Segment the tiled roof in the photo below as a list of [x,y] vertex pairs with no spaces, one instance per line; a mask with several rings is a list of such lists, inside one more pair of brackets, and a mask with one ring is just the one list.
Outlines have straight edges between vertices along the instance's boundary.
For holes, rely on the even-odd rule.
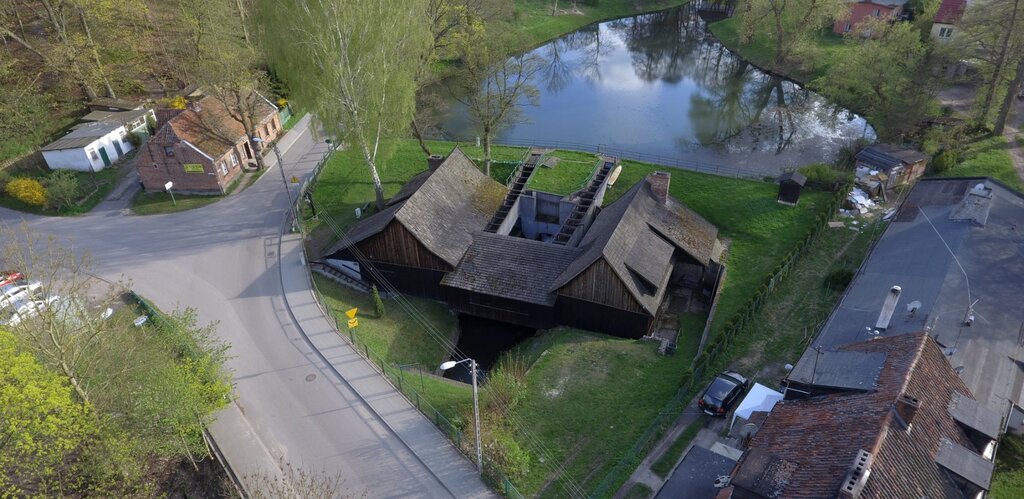
[[[245,129],[239,122],[231,118],[226,107],[219,101],[212,97],[205,97],[197,102],[194,109],[190,108],[185,110],[168,121],[168,125],[179,139],[187,141],[212,158],[219,158],[229,151],[245,134]],[[264,102],[261,108],[264,112],[261,123],[277,111],[271,104]]]
[[[733,486],[751,491],[764,490],[778,491],[778,497],[836,497],[860,450],[868,451],[873,457],[861,497],[960,497],[961,493],[950,477],[950,472],[936,462],[941,443],[978,452],[965,430],[949,413],[950,403],[958,396],[972,397],[967,387],[950,366],[937,344],[923,332],[855,343],[841,347],[841,351],[885,353],[886,360],[877,380],[876,389],[867,393],[855,392],[779,402],[751,441],[734,474]],[[920,404],[907,430],[895,412],[894,405],[903,394],[916,398]],[[771,482],[779,463],[785,464],[784,481]]]
[[961,19],[966,8],[967,0],[942,0],[934,18],[934,22],[946,24],[958,24]]

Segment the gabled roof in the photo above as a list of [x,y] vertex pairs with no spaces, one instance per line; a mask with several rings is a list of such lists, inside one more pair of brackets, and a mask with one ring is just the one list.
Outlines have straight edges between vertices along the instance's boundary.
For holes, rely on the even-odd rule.
[[958,24],[962,17],[966,8],[967,0],[942,0],[934,18],[934,22],[945,24]]
[[[870,454],[869,475],[863,487],[863,497],[960,497],[961,493],[949,474],[958,472],[941,463],[942,446],[956,450],[947,461],[964,460],[960,450],[978,453],[964,428],[949,412],[950,404],[958,397],[973,398],[968,388],[948,363],[938,345],[924,331],[843,346],[839,351],[882,354],[886,357],[874,389],[867,392],[854,392],[778,402],[764,423],[752,439],[734,474],[733,485],[744,489],[776,491],[779,497],[836,497],[861,450]],[[904,396],[914,397],[920,403],[907,428],[893,410],[897,400]],[[964,467],[973,475],[966,479],[978,480],[978,462],[970,460]],[[785,462],[785,473],[773,475],[766,466]],[[780,476],[780,481],[770,483],[772,476]],[[986,473],[991,474],[991,461]]]
[[85,147],[106,135],[124,126],[119,123],[97,122],[90,122],[77,125],[66,135],[52,142],[41,148],[42,151],[58,150],[77,149]]
[[806,176],[798,172],[789,172],[782,174],[779,178],[779,183],[790,181],[794,182],[801,186],[804,186],[807,180]]
[[688,208],[670,197],[663,203],[656,198],[648,181],[644,180],[636,184],[613,203],[601,211],[579,244],[582,253],[554,282],[554,290],[562,287],[602,258],[611,266],[636,300],[651,314],[655,314],[660,304],[671,269],[670,258],[676,247],[704,266],[710,261],[717,236],[717,228]]
[[[169,120],[161,129],[169,128],[175,137],[188,142],[210,157],[218,158],[224,155],[245,136],[245,130],[241,123],[231,118],[227,108],[216,98],[207,96],[201,99]],[[261,109],[264,113],[260,123],[277,111],[275,107],[261,98]],[[158,132],[156,139],[167,137]]]
[[506,194],[507,189],[481,172],[472,161],[457,146],[436,170],[423,172],[407,183],[391,201],[386,209],[374,214],[353,226],[342,240],[329,250],[328,254],[338,251],[378,233],[394,220],[400,223],[421,243],[431,252],[455,267],[473,241],[473,232],[482,230]]
[[553,281],[580,254],[578,249],[564,246],[481,231],[474,234],[473,241],[455,270],[444,277],[441,283],[447,286],[514,300],[550,306],[554,305],[557,295],[551,290]]
[[856,159],[883,171],[888,172],[894,167],[901,165],[908,165],[928,159],[925,155],[918,151],[905,149],[891,144],[876,144],[867,146],[856,155]]
[[145,109],[137,109],[128,111],[112,111],[100,110],[92,111],[80,119],[83,121],[107,122],[112,123],[127,123],[135,121],[149,114],[151,110]]

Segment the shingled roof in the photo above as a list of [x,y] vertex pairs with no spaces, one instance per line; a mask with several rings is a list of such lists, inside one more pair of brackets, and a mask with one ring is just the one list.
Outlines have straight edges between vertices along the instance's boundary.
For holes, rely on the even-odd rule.
[[676,247],[704,266],[709,263],[717,236],[717,228],[688,208],[670,197],[663,203],[656,198],[647,179],[633,186],[617,200],[600,212],[579,245],[582,254],[554,281],[555,290],[565,285],[601,258],[605,259],[638,302],[654,316],[661,302],[671,270],[671,255]]
[[326,253],[331,254],[363,240],[381,231],[394,220],[398,221],[421,243],[431,252],[455,267],[473,241],[473,232],[482,230],[506,194],[506,188],[481,172],[472,161],[457,146],[435,171],[426,171],[414,177],[390,200],[386,209],[374,214],[353,226],[342,240]]
[[554,305],[557,296],[552,290],[553,281],[568,267],[579,254],[579,249],[553,244],[492,233],[478,232],[473,235],[474,240],[455,270],[444,277],[442,283],[447,286],[520,301],[550,306]]
[[[753,438],[733,473],[732,486],[765,497],[837,497],[842,487],[847,487],[855,461],[860,458],[869,470],[866,480],[849,490],[859,490],[862,497],[957,497],[964,496],[951,476],[960,475],[986,489],[992,469],[992,462],[980,457],[979,440],[972,441],[970,423],[953,414],[986,409],[976,404],[968,388],[951,367],[934,341],[922,332],[845,345],[840,351],[885,354],[885,361],[870,392],[861,391],[779,402]],[[906,397],[915,399],[919,405],[907,424],[895,407]],[[969,411],[955,408],[961,404],[971,406]],[[733,497],[748,497],[738,491]]]

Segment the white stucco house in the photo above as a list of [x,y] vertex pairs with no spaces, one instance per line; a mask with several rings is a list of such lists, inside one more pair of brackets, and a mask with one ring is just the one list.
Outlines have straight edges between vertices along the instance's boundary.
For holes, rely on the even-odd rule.
[[930,35],[935,40],[939,42],[947,42],[959,34],[959,25],[967,6],[967,0],[942,0],[935,16]]
[[129,140],[128,133],[137,133],[146,131],[146,118],[154,115],[151,110],[139,109],[130,111],[106,113],[102,116],[93,116],[93,112],[85,118],[86,122],[75,125],[69,133],[41,148],[42,156],[51,170],[59,169],[98,172],[117,161],[134,148]]

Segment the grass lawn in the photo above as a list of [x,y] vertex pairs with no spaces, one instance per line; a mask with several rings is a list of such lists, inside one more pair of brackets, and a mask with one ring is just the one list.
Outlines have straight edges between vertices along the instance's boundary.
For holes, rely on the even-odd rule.
[[[511,412],[512,429],[529,433],[513,433],[518,443],[531,455],[531,472],[513,483],[526,495],[564,496],[570,481],[552,472],[552,463],[564,466],[568,477],[588,491],[597,485],[678,391],[680,378],[694,357],[704,321],[698,313],[681,316],[681,336],[675,357],[658,356],[655,344],[566,329],[548,331],[522,344],[518,350],[530,363],[523,400]],[[805,237],[818,214],[827,208],[831,194],[806,190],[798,207],[782,206],[775,201],[776,185],[672,169],[671,193],[720,228],[720,238],[730,239],[729,272],[719,303],[715,324],[719,327],[754,294],[788,252]],[[354,221],[353,208],[374,200],[368,172],[355,152],[341,150],[332,157],[313,192],[323,218],[332,217],[344,226]],[[592,154],[556,151],[561,162],[553,169],[540,169],[531,186],[557,192],[569,192],[586,181],[598,159]],[[390,158],[380,164],[386,196],[392,196],[405,181],[426,168],[425,158],[414,140],[389,141]],[[614,200],[649,173],[665,167],[626,161],[616,186],[607,192],[606,204]],[[470,410],[469,388],[463,388],[464,393],[437,397],[438,404],[455,404],[441,410],[464,423]],[[402,354],[392,337],[383,338],[370,347],[392,362],[402,362],[418,351]],[[526,153],[523,148],[496,148],[496,160],[519,160]],[[409,319],[394,317],[396,322],[385,328],[393,333],[418,330]],[[364,311],[373,307],[365,296],[350,296],[331,308],[349,307],[362,298]],[[446,143],[431,143],[434,152],[447,152],[453,145]],[[500,170],[496,164],[491,175],[505,180],[510,167]],[[463,147],[470,157],[480,158],[479,148]],[[446,331],[450,322],[438,322],[434,327]],[[434,341],[423,337],[409,340],[417,344]],[[424,307],[444,307],[434,302],[423,302]],[[315,229],[320,222],[307,220],[307,226]],[[392,305],[387,319],[400,312]],[[452,321],[447,313],[438,320]]]
[[[344,318],[344,312],[354,307],[358,308],[359,325],[354,334],[360,338],[360,342],[368,345],[371,351],[393,364],[418,364],[428,371],[433,371],[444,359],[446,352],[439,342],[425,332],[413,334],[414,330],[423,327],[396,303],[390,300],[384,300],[386,314],[382,317],[376,317],[372,297],[338,284],[316,273],[313,280],[325,298],[325,304],[335,315]],[[448,311],[447,306],[439,302],[408,297],[416,309],[437,332],[447,337],[456,326],[454,316]]]
[[940,175],[947,177],[976,176],[989,176],[997,179],[1017,190],[1024,190],[1024,184],[1016,170],[1008,150],[1009,145],[1004,136],[994,136],[990,137],[984,137],[970,144],[963,155],[964,159],[959,165]]
[[993,499],[1005,499],[1018,498],[1024,496],[1024,438],[1008,433],[1002,437],[996,456],[995,471],[993,475],[989,497]]
[[214,195],[189,195],[175,194],[172,201],[171,195],[165,192],[153,193],[146,193],[141,190],[132,198],[132,212],[136,215],[150,215],[185,211],[209,205],[219,201],[224,196]]
[[653,496],[655,492],[651,488],[645,484],[641,483],[636,483],[628,492],[625,497],[627,499],[645,499],[649,498]]
[[700,419],[689,424],[665,452],[651,467],[651,471],[661,478],[666,478],[680,459],[683,452],[689,444],[696,436],[705,423],[704,417],[700,417]]
[[841,59],[851,47],[844,43],[844,38],[833,33],[830,27],[822,29],[815,37],[812,51],[799,62],[788,67],[776,67],[774,60],[774,40],[766,36],[757,36],[748,44],[740,44],[740,21],[734,17],[713,23],[709,27],[712,33],[727,47],[758,66],[771,70],[802,82],[808,83],[824,74],[835,61]]
[[496,21],[498,25],[489,29],[502,29],[515,31],[522,35],[522,48],[530,48],[594,22],[658,10],[685,4],[688,0],[601,0],[593,5],[584,5],[585,2],[578,2],[578,12],[572,12],[570,0],[558,1],[558,12],[552,16],[552,0],[515,0],[508,15]]
[[[512,411],[510,419],[517,427],[519,440],[543,442],[545,449],[538,449],[536,445],[528,446],[535,459],[530,474],[516,482],[519,491],[530,496],[564,497],[570,494],[569,478],[587,492],[618,462],[618,456],[632,445],[663,406],[678,390],[679,373],[688,366],[693,353],[679,352],[676,356],[667,357],[657,354],[657,343],[616,338],[567,328],[558,328],[545,332],[519,347],[516,352],[532,363],[527,376],[526,396]],[[553,463],[564,468],[565,474],[556,473]],[[541,457],[545,458],[544,465],[538,462]]]

